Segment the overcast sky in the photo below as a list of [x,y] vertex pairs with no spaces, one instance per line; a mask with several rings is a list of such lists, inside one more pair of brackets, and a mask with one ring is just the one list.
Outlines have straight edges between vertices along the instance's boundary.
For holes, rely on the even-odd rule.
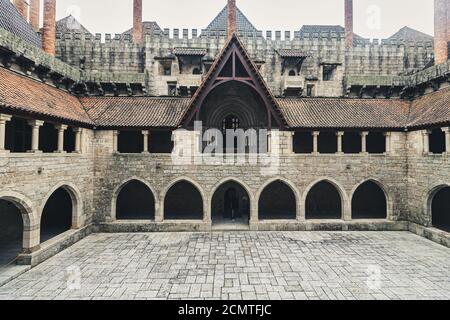
[[[274,1],[262,0],[237,0],[237,5],[259,30],[287,30],[291,31],[298,30],[303,24],[344,24],[344,0],[278,0]],[[355,32],[362,36],[372,38],[385,38],[391,35],[406,25],[431,35],[433,34],[433,0],[354,0],[354,14]],[[62,18],[71,13],[79,18],[84,25],[93,33],[121,33],[132,26],[132,0],[57,0],[57,18]],[[143,15],[145,21],[155,21],[163,28],[177,28],[200,29],[205,28],[226,4],[227,0],[143,0]]]

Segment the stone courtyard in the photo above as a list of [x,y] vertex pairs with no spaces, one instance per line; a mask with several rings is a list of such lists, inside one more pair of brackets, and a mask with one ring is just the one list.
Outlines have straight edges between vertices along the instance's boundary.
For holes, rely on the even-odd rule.
[[202,233],[93,234],[8,283],[0,288],[0,299],[249,299],[270,300],[289,299],[450,299],[450,249],[407,232],[215,232]]

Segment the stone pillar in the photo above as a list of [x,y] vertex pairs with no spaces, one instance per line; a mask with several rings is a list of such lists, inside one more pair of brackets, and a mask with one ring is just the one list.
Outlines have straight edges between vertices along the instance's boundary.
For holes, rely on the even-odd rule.
[[361,146],[362,146],[361,150],[361,154],[367,154],[367,137],[369,134],[369,132],[365,131],[363,132],[361,132]]
[[40,4],[41,0],[30,0],[29,20],[29,22],[35,32],[38,32],[39,30],[40,16]]
[[423,138],[423,153],[424,155],[428,155],[430,152],[429,136],[431,132],[429,130],[425,130],[422,132]]
[[118,153],[118,141],[119,131],[115,130],[114,132],[113,130],[113,153]]
[[342,131],[340,131],[336,133],[337,137],[337,154],[343,154],[343,140],[344,132]]
[[44,123],[44,121],[34,120],[32,120],[27,123],[32,127],[32,139],[31,148],[30,152],[37,153],[39,153],[40,152],[39,147],[39,132],[40,128]]
[[389,155],[393,153],[392,146],[392,140],[391,142],[392,133],[390,132],[386,132],[384,133],[385,139],[385,146],[386,144],[385,154]]
[[142,5],[142,0],[134,0],[133,9],[133,41],[136,43],[142,43],[143,41],[143,36]]
[[82,128],[74,128],[75,136],[75,153],[82,153]]
[[435,33],[434,40],[435,60],[435,64],[440,64],[445,63],[448,59],[448,48],[447,21],[447,0],[434,0],[434,21]]
[[149,132],[148,130],[144,130],[143,132],[142,130],[143,138],[143,152],[144,154],[148,154],[149,152],[148,143],[149,145]]
[[354,37],[353,22],[353,0],[345,0],[345,30],[346,44],[346,48],[352,48],[353,46]]
[[42,46],[44,51],[51,56],[55,56],[56,27],[56,0],[44,0],[44,17],[42,39]]
[[237,32],[237,27],[236,23],[237,15],[236,0],[228,0],[228,6],[227,4],[228,14],[228,38],[230,38],[234,35],[233,34]]
[[64,133],[66,129],[67,131],[67,125],[56,125],[55,128],[57,129],[58,133],[58,140],[57,153],[64,153]]
[[444,127],[446,128],[442,128],[442,130],[445,134],[445,140],[446,148],[445,153],[448,155],[450,155],[450,127]]
[[24,1],[26,0],[13,0],[13,3],[15,7],[16,7],[18,11],[27,22],[28,20],[28,4]]
[[5,149],[6,137],[6,122],[11,120],[11,116],[10,115],[0,114],[0,153],[5,153],[10,152]]
[[313,153],[314,155],[318,155],[319,154],[318,149],[318,138],[320,134],[320,132],[318,131],[314,131],[312,132],[313,140]]

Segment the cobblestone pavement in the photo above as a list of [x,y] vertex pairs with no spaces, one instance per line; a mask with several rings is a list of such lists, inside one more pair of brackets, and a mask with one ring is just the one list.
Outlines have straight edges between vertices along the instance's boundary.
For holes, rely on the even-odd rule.
[[0,299],[263,299],[450,299],[450,249],[406,232],[335,232],[216,232],[210,233],[99,234],[94,234],[0,288]]

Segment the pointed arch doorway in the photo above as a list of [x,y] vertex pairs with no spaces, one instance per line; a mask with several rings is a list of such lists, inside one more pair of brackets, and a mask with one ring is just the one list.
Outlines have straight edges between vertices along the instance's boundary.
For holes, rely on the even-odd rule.
[[211,204],[211,210],[213,226],[220,228],[222,227],[227,228],[243,228],[247,229],[249,225],[251,204],[249,194],[243,186],[237,182],[233,181],[228,181],[219,186],[214,193]]

